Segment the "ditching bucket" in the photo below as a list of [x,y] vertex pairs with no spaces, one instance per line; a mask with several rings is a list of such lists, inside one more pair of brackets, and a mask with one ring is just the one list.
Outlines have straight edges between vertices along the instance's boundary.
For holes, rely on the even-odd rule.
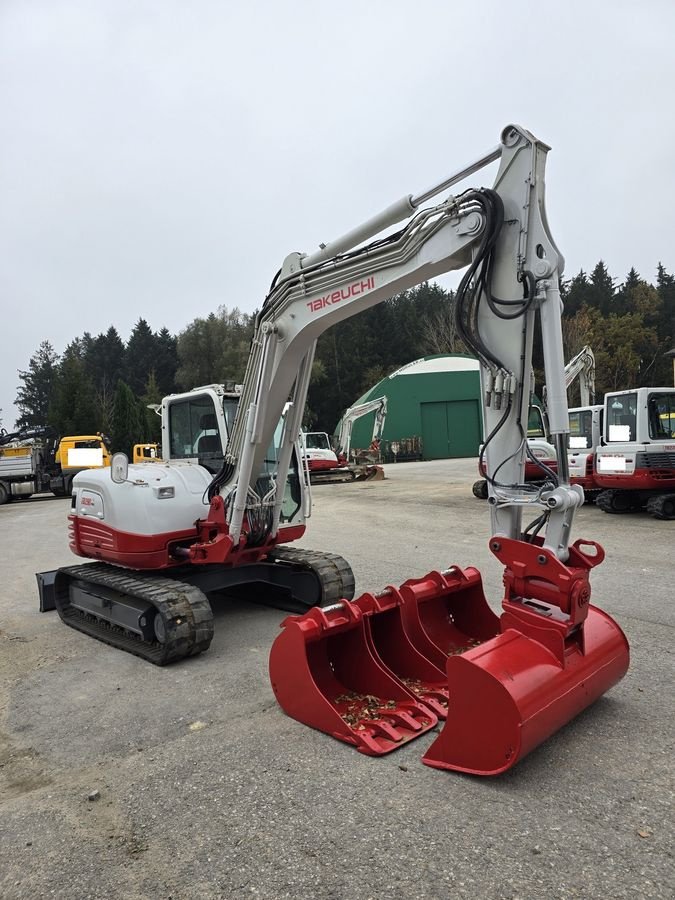
[[449,713],[443,730],[423,757],[423,762],[429,766],[480,775],[496,775],[505,771],[597,699],[623,677],[628,667],[628,646],[621,629],[606,613],[592,606],[583,625],[583,640],[570,640],[562,661],[542,643],[510,627],[494,639],[447,661],[447,683],[450,696]]
[[[499,538],[489,542],[493,552],[505,565],[503,610],[499,636],[458,656],[448,658],[446,668],[450,707],[444,729],[423,758],[425,765],[483,775],[500,775],[622,679],[629,666],[629,645],[620,627],[609,615],[588,603],[590,597],[589,570],[603,560],[604,552],[599,545],[581,541],[570,547],[567,565],[563,563],[549,550],[544,548],[540,539],[530,543]],[[593,546],[596,552],[592,557],[582,550],[583,546]]]
[[282,624],[283,630],[273,644],[269,662],[271,683],[278,702],[287,715],[350,744],[366,755],[380,755],[390,752],[433,728],[438,723],[437,715],[383,665],[373,653],[364,626],[364,616],[357,604],[344,601],[330,607],[313,609],[304,615],[288,617]]

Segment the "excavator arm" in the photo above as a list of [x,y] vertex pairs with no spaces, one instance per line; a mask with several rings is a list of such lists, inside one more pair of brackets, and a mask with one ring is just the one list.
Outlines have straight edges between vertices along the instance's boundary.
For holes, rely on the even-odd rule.
[[[566,560],[573,511],[582,501],[582,492],[569,486],[564,463],[557,479],[544,490],[523,484],[528,411],[533,382],[531,358],[536,314],[541,319],[551,431],[563,461],[568,422],[562,345],[559,277],[564,263],[547,226],[544,196],[544,169],[548,147],[522,128],[508,126],[497,148],[425,192],[408,196],[364,224],[309,256],[294,252],[287,257],[258,317],[241,398],[224,464],[209,488],[209,498],[222,497],[229,534],[235,545],[246,535],[247,510],[266,505],[269,536],[277,533],[282,500],[281,491],[259,496],[255,486],[277,423],[284,415],[284,430],[274,481],[284,485],[300,426],[317,338],[330,326],[422,282],[459,268],[467,268],[457,293],[456,315],[461,337],[480,360],[487,464],[493,534],[515,540],[521,539],[523,508],[537,509],[537,535],[545,528],[544,543],[560,560]],[[500,163],[493,189],[469,190],[428,207],[424,204],[473,172],[498,159]],[[399,231],[366,244],[364,242],[404,219],[409,220]]]
[[351,447],[351,438],[353,425],[360,418],[374,411],[375,413],[371,442],[380,439],[383,431],[387,413],[387,397],[383,396],[348,408],[343,415],[337,439],[337,450],[348,459]]
[[591,347],[587,345],[569,361],[565,369],[565,381],[567,390],[579,377],[581,406],[588,406],[594,404],[595,400],[595,357]]

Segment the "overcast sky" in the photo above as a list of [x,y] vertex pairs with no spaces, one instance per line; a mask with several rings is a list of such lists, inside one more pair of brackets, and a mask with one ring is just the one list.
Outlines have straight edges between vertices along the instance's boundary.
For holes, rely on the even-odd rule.
[[[496,145],[503,125],[517,121],[552,146],[547,169],[549,221],[570,276],[602,259],[619,281],[632,266],[653,282],[658,261],[675,272],[674,3],[669,0],[586,2],[347,0],[338,3],[242,0],[0,0],[0,404],[4,427],[13,427],[18,374],[45,338],[60,352],[75,336],[115,326],[125,341],[140,315],[157,331],[165,325],[173,334],[222,305],[250,311],[260,305],[272,277],[289,250],[309,250],[353,227],[406,193],[416,193]],[[472,184],[492,184],[488,172]]]

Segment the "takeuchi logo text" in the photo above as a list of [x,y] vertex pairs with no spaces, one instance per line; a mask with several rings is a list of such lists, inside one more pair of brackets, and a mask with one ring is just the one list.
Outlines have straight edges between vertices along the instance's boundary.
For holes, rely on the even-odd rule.
[[313,300],[306,302],[309,309],[314,312],[327,308],[333,305],[357,296],[374,288],[374,277],[372,276],[364,280],[357,282]]

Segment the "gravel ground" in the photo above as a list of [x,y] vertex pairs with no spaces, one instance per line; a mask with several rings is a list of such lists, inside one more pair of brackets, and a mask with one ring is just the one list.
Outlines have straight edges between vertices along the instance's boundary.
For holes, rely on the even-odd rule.
[[[44,497],[0,507],[3,556],[0,592],[0,898],[17,898],[330,898],[350,900],[415,898],[673,898],[673,564],[675,525],[639,513],[618,517],[587,506],[577,516],[574,535],[601,541],[608,557],[593,575],[594,601],[617,618],[632,645],[631,669],[619,685],[506,774],[496,779],[473,778],[427,768],[419,761],[430,742],[428,735],[383,758],[369,758],[286,717],[275,703],[267,673],[267,654],[285,613],[256,605],[221,601],[215,605],[216,635],[207,654],[162,670],[65,627],[54,613],[40,615],[34,573],[73,562],[65,536],[69,501]],[[489,522],[486,505],[471,495],[475,459],[388,466],[384,482],[317,486],[305,546],[341,552],[353,565],[360,593],[454,564],[480,567],[491,606],[499,608],[501,571],[487,549]]]

